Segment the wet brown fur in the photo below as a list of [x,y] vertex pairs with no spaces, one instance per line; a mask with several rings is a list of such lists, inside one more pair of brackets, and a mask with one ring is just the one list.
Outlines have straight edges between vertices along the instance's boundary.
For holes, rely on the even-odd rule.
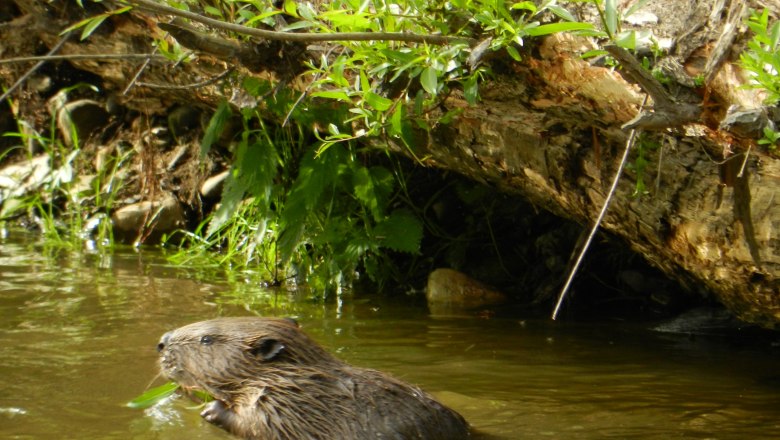
[[353,439],[398,439],[456,440],[470,438],[467,425],[463,418],[422,391],[378,371],[351,366],[332,356],[300,330],[294,321],[272,318],[223,318],[195,323],[167,333],[160,342],[160,363],[163,374],[186,389],[202,389],[215,398],[202,413],[205,419],[242,438],[262,440]]

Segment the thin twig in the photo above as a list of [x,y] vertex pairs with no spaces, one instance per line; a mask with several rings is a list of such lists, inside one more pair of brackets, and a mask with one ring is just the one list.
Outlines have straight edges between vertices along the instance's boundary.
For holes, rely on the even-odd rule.
[[661,141],[661,145],[659,151],[657,171],[656,179],[655,184],[655,193],[658,194],[660,193],[660,189],[662,174],[662,167],[664,150],[666,145],[666,138],[667,137],[663,136]]
[[[35,56],[0,59],[0,64],[4,64],[19,63],[35,61],[48,61],[71,60],[91,60],[114,59],[144,59],[154,56],[149,54],[69,54],[67,55],[55,55]],[[156,58],[167,59],[161,55],[154,55],[155,59]]]
[[170,90],[192,89],[205,87],[218,81],[224,78],[236,69],[232,67],[226,70],[218,75],[200,82],[183,85],[173,85],[159,84],[140,82],[135,83],[139,86],[143,86],[151,88]]
[[[41,60],[34,65],[0,96],[0,102],[2,102],[6,99],[19,87],[36,71],[47,61],[45,60]],[[48,56],[54,55],[57,51],[58,52],[73,32],[67,32],[46,55]]]
[[[308,93],[313,86],[319,79],[321,75],[321,72],[317,72],[312,81],[309,82],[309,83],[295,102],[291,107],[282,123],[281,127],[285,127],[291,117],[293,112],[308,94]],[[335,47],[331,47],[324,55],[323,58],[328,59],[335,49]],[[345,48],[342,48],[341,53],[343,55]]]
[[122,95],[125,96],[129,93],[130,89],[135,85],[142,73],[148,66],[150,63],[152,58],[151,57],[156,55],[158,49],[156,46],[153,51],[138,70],[123,91]]
[[422,35],[410,33],[375,32],[325,33],[299,33],[264,30],[224,22],[187,11],[182,10],[159,4],[151,0],[124,0],[124,3],[136,6],[148,11],[187,18],[215,28],[271,40],[301,42],[307,43],[329,41],[396,41],[442,45],[459,43],[476,44],[475,40],[469,38],[438,35]]
[[739,173],[737,174],[737,178],[742,178],[751,152],[752,144],[751,146],[749,143],[747,151],[743,154],[745,154],[745,157],[741,165]]
[[[558,297],[557,302],[551,317],[553,321],[556,319],[561,306],[568,290],[601,223],[605,215],[614,194],[628,158],[629,153],[636,137],[637,129],[633,128],[630,132],[622,158],[618,168],[614,176],[613,181],[600,212],[589,234],[565,283]],[[647,101],[649,95],[646,95],[639,111],[641,112]]]

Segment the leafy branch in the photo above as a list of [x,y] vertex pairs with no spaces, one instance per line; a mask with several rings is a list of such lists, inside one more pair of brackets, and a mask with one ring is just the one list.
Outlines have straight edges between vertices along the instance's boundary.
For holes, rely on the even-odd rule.
[[440,45],[456,43],[475,43],[473,39],[468,38],[437,35],[425,35],[406,33],[382,32],[349,32],[327,33],[300,33],[273,31],[255,28],[221,21],[183,10],[160,4],[151,0],[123,0],[124,2],[148,11],[181,17],[202,23],[218,29],[261,38],[271,40],[308,43],[335,41],[394,41]]

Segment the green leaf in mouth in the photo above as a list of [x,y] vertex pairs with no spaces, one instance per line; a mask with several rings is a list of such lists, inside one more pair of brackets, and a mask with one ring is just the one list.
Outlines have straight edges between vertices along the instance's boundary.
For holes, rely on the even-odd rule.
[[127,403],[126,406],[136,409],[144,409],[152,406],[167,397],[171,395],[178,390],[180,386],[174,382],[169,382],[161,386],[149,390]]

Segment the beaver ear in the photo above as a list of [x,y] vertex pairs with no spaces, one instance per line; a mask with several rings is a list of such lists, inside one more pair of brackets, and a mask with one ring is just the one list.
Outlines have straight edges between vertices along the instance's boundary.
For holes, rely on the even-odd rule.
[[267,361],[272,360],[286,348],[283,343],[275,339],[258,339],[253,345],[250,351],[253,355],[261,358],[262,360]]
[[297,320],[291,317],[286,317],[282,319],[292,324],[297,328],[301,327],[300,326]]

